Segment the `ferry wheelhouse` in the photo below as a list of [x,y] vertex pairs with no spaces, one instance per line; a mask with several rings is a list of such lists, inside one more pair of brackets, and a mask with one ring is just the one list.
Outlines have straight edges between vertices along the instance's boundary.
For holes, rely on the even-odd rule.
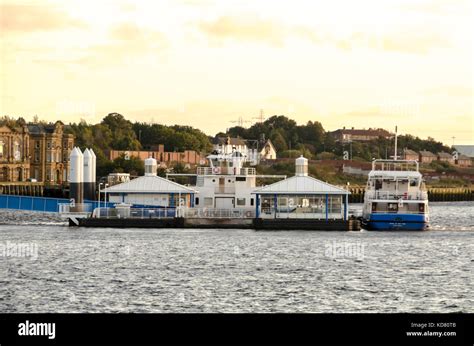
[[167,174],[167,178],[186,176],[192,177],[196,184],[189,186],[199,192],[194,195],[193,207],[205,212],[204,217],[220,217],[224,215],[235,217],[254,218],[256,213],[256,197],[251,193],[257,188],[257,179],[285,179],[286,175],[257,175],[255,167],[246,167],[245,164],[251,161],[239,151],[235,150],[229,154],[222,151],[215,151],[207,157],[210,166],[204,167],[197,167],[197,174],[187,174],[173,173]]
[[365,195],[362,218],[362,228],[369,230],[426,230],[429,226],[429,219],[428,196],[419,168],[418,162],[410,160],[374,160],[372,163],[372,169],[368,176],[368,180]]

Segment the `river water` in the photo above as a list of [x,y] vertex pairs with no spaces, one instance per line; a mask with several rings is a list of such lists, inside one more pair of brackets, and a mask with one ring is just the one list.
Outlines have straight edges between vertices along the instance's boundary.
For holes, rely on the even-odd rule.
[[251,230],[81,229],[69,228],[52,216],[0,211],[0,312],[474,312],[474,221],[472,204],[464,203],[431,203],[432,230],[424,232],[319,232],[297,231],[256,232]]

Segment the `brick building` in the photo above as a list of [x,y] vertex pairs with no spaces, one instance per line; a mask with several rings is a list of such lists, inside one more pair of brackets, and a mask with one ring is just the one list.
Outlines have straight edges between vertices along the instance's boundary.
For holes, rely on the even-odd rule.
[[170,152],[164,151],[164,145],[161,144],[151,150],[143,151],[134,151],[112,150],[108,151],[108,157],[111,161],[123,155],[127,157],[136,157],[144,160],[151,157],[157,160],[160,164],[168,166],[168,165],[178,163],[193,165],[197,165],[204,164],[206,160],[204,156],[197,152],[193,150],[186,150],[182,152]]
[[368,128],[370,129],[354,129],[354,127],[351,129],[347,129],[344,127],[343,129],[339,129],[335,131],[330,132],[336,141],[342,142],[361,141],[370,141],[376,139],[380,137],[387,139],[394,137],[391,133],[385,130],[380,128],[376,129]]

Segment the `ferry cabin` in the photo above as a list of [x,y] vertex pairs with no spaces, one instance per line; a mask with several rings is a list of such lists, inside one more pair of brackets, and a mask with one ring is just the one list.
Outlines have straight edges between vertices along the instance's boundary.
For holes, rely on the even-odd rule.
[[369,175],[367,190],[367,198],[371,201],[370,212],[387,212],[391,213],[406,212],[413,213],[424,212],[427,202],[427,196],[421,174],[417,171],[399,171],[373,170]]
[[256,185],[256,172],[255,168],[249,167],[242,167],[246,159],[239,151],[235,151],[229,155],[223,154],[212,154],[207,157],[210,163],[210,167],[198,167],[196,179],[196,184],[195,189],[199,191],[196,195],[194,204],[196,208],[213,208],[222,209],[245,208],[254,208],[255,204],[255,198],[251,194]]

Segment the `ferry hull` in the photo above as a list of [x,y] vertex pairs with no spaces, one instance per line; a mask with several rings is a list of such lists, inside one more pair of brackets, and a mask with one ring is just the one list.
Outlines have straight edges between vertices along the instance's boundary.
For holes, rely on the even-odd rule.
[[369,230],[384,230],[407,231],[420,231],[428,229],[428,222],[427,215],[423,214],[392,214],[378,213],[376,214],[370,214],[362,219],[362,228]]

